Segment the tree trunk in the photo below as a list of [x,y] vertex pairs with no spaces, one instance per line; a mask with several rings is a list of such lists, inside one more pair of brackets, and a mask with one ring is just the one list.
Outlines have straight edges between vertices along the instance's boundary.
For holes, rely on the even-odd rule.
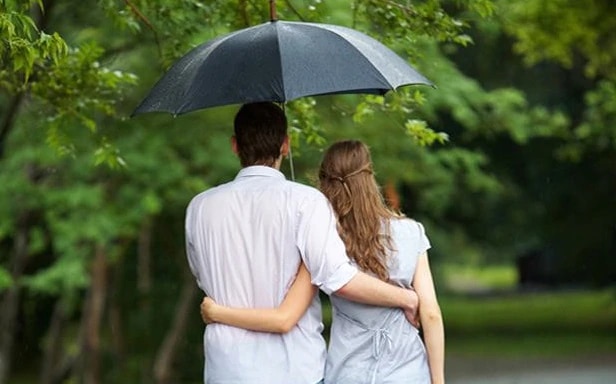
[[58,382],[57,378],[63,374],[59,369],[62,367],[61,362],[66,358],[62,346],[62,335],[67,316],[64,298],[59,298],[55,304],[53,313],[51,318],[50,325],[47,335],[47,344],[44,350],[43,360],[40,377],[40,384],[52,384]]
[[26,262],[28,254],[28,237],[29,227],[27,218],[27,214],[23,214],[17,225],[17,232],[14,239],[10,271],[14,283],[4,293],[0,302],[0,335],[0,384],[6,383],[10,372],[12,352],[17,325],[17,314],[21,292],[21,287],[18,282],[23,272]]
[[104,307],[107,289],[107,277],[108,269],[106,253],[104,247],[97,245],[91,271],[91,285],[88,296],[84,307],[82,335],[83,340],[81,357],[81,370],[80,375],[82,378],[81,382],[88,384],[96,384],[101,383],[100,348],[100,330]]
[[115,263],[113,270],[110,276],[111,289],[115,290],[112,295],[111,291],[108,302],[109,312],[109,324],[111,345],[114,358],[114,365],[118,367],[121,370],[125,360],[125,353],[124,330],[122,319],[123,315],[122,308],[117,298],[123,293],[116,288],[121,286],[122,268],[123,263]]
[[24,97],[24,93],[15,94],[9,103],[9,105],[5,115],[0,124],[0,159],[4,158],[5,144],[9,134],[12,129],[23,99]]
[[186,273],[180,299],[176,307],[175,314],[172,326],[169,330],[157,354],[153,368],[155,383],[160,384],[167,384],[171,382],[173,370],[173,365],[179,344],[182,339],[185,332],[189,316],[194,309],[193,306],[198,290],[194,280],[190,273]]
[[138,249],[137,288],[142,298],[146,297],[149,295],[151,287],[151,248],[152,226],[152,221],[150,217],[146,217],[143,222],[140,230],[138,244]]

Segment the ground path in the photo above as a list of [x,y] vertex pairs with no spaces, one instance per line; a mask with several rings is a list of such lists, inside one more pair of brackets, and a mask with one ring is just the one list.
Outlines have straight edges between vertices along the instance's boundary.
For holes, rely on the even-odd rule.
[[582,356],[576,357],[545,359],[490,359],[452,358],[447,361],[447,384],[616,384],[616,356]]

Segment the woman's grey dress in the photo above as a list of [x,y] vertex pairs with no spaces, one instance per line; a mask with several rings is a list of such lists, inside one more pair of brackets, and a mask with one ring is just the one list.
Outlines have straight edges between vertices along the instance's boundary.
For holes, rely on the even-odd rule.
[[[425,347],[418,334],[418,330],[407,321],[401,309],[370,306],[348,301],[332,294],[333,316],[325,376],[325,384],[400,383],[408,384],[421,383],[430,383],[430,376]],[[421,224],[408,218],[390,220],[390,229],[395,251],[389,259],[389,274],[392,282],[408,288],[414,275],[419,255],[431,247]]]

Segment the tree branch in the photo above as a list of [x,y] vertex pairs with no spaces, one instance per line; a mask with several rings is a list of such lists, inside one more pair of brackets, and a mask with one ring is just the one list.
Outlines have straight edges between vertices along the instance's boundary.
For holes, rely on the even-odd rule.
[[241,26],[246,27],[250,26],[250,19],[248,15],[247,6],[248,8],[247,0],[241,0],[239,1],[238,2],[238,11],[241,21]]
[[43,2],[43,8],[38,7],[34,6],[33,8],[38,10],[35,17],[34,17],[38,30],[44,30],[47,26],[50,18],[51,11],[57,3],[53,0],[48,0]]
[[299,21],[305,21],[307,20],[303,17],[302,16],[292,4],[290,1],[291,0],[285,0],[285,2],[287,6],[291,11],[293,13],[301,20]]
[[163,55],[162,52],[162,47],[157,31],[153,25],[143,13],[129,0],[124,0],[126,5],[130,8],[137,18],[141,20],[153,33],[158,50],[159,56],[162,60]]
[[15,95],[14,95],[9,104],[9,106],[4,118],[0,127],[0,160],[4,157],[5,142],[6,142],[8,135],[13,128],[16,117],[21,105],[25,93],[21,92]]
[[[6,141],[9,134],[12,131],[16,118],[18,112],[25,95],[24,90],[14,95],[10,101],[9,106],[0,126],[0,160],[4,157],[4,153]],[[56,3],[54,0],[49,0],[44,3],[44,10],[39,8],[38,7],[39,13],[33,17],[38,30],[44,30],[50,19],[50,14]]]

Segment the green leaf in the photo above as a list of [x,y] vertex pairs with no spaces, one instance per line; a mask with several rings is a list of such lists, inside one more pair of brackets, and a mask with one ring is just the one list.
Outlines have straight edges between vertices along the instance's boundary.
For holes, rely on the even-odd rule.
[[4,293],[2,292],[13,285],[13,279],[11,275],[8,270],[7,271],[4,267],[0,266],[0,293]]
[[423,146],[427,146],[431,145],[435,143],[443,144],[448,141],[448,135],[443,132],[436,132],[427,126],[427,124],[425,121],[417,120],[408,120],[405,124],[405,128],[407,133],[418,145]]

